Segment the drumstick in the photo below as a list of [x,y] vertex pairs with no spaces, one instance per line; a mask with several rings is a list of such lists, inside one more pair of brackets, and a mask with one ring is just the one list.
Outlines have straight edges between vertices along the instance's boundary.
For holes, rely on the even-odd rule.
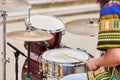
[[81,59],[73,56],[72,55],[64,54],[67,56],[77,60],[83,62],[83,63],[87,63],[87,61]]

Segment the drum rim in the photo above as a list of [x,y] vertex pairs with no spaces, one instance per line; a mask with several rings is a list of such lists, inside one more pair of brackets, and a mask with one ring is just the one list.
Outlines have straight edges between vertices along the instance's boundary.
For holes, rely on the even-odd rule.
[[54,16],[46,15],[34,15],[30,16],[30,17],[39,16],[43,16],[53,18],[60,21],[62,25],[60,26],[63,27],[56,30],[49,30],[41,29],[37,27],[36,27],[30,23],[29,24],[28,19],[29,17],[26,17],[25,20],[25,24],[28,25],[32,26],[33,31],[34,30],[38,30],[43,31],[50,33],[54,33],[58,32],[65,31],[65,23],[60,19]]
[[45,63],[50,64],[54,64],[56,66],[71,66],[72,67],[77,66],[81,66],[81,65],[85,66],[85,63],[79,62],[69,62],[65,63],[61,62],[56,62],[48,60],[43,59],[42,61]]
[[49,33],[55,33],[63,31],[65,31],[65,28],[63,28],[56,30],[48,30],[36,28],[31,28],[35,30],[32,31],[36,30],[37,31],[41,31]]
[[87,78],[87,73],[75,73],[77,74],[70,74],[66,76],[63,77],[62,80],[72,76],[76,75],[80,76],[80,74],[82,75],[86,75]]
[[[79,63],[85,64],[81,62],[56,62],[52,60],[48,59],[45,58],[46,54],[47,54],[51,51],[58,50],[70,50],[79,52],[80,50],[73,49],[67,48],[59,48],[57,49],[52,49],[48,51],[43,52],[42,57],[43,60],[48,62],[49,63],[54,63],[63,65],[66,64],[81,64]],[[86,53],[89,53],[81,50],[81,52],[84,52],[86,56],[86,59],[84,60],[88,60],[90,58],[88,54]]]

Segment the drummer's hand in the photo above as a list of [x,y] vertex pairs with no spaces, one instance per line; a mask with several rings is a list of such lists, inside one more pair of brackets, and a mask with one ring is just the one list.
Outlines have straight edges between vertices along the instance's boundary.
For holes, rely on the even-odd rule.
[[100,67],[98,66],[97,65],[97,59],[95,58],[91,58],[93,59],[88,60],[86,64],[86,65],[89,69],[90,70],[94,71],[98,69]]

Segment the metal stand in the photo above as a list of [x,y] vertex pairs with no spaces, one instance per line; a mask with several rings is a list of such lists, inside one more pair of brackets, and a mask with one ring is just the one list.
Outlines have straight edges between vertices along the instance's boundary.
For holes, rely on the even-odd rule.
[[18,59],[20,53],[18,52],[20,51],[16,51],[15,53],[14,51],[15,61],[16,61],[15,64],[15,68],[16,76],[16,80],[18,80],[18,61],[19,57]]
[[[28,46],[28,59],[27,57],[28,61],[27,59],[28,63],[27,64],[28,66],[26,78],[26,80],[32,80],[29,73],[30,73],[30,50],[31,42],[27,42]],[[31,30],[30,26],[31,28],[30,17],[30,8],[28,12],[29,22],[29,28],[26,30]]]
[[3,63],[3,80],[6,80],[6,62],[10,61],[8,60],[6,60],[6,35],[5,37],[6,31],[6,15],[7,17],[6,11],[3,11],[3,14],[0,15],[3,17],[3,53],[2,51],[3,57],[2,61]]
[[32,80],[29,73],[30,73],[30,47],[31,43],[30,42],[26,42],[28,43],[28,59],[27,57],[28,61],[28,66],[27,71],[26,80]]
[[6,43],[15,50],[17,51],[15,53],[14,51],[15,61],[16,61],[15,64],[15,68],[16,76],[16,80],[18,80],[18,61],[19,57],[18,59],[20,53],[22,55],[25,57],[27,57],[27,56],[15,47],[11,44],[8,42]]

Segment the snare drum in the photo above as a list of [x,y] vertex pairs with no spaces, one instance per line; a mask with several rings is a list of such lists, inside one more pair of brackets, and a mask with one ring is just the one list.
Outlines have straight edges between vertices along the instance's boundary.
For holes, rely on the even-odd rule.
[[86,73],[80,73],[76,74],[71,74],[66,76],[61,79],[63,80],[88,80],[87,75]]
[[[44,15],[35,15],[33,16],[32,16],[29,18],[25,19],[26,27],[29,28],[34,31],[35,30],[40,31],[44,31],[53,35],[53,39],[47,40],[48,41],[37,42],[33,42],[31,43],[31,47],[30,51],[34,53],[45,52],[43,51],[47,50],[45,45],[43,45],[47,43],[46,42],[49,44],[48,48],[50,49],[59,48],[61,43],[61,38],[65,30],[65,26],[63,22],[59,19],[55,17]],[[30,22],[29,21],[30,18]]]
[[42,64],[43,69],[44,73],[48,75],[48,77],[60,78],[67,75],[75,73],[85,72],[86,67],[85,64],[86,63],[83,63],[77,60],[71,58],[65,55],[66,54],[72,55],[76,56],[76,57],[84,60],[88,60],[89,58],[89,57],[88,53],[82,50],[71,49],[67,48],[61,48],[57,49],[54,49],[47,51],[44,52],[42,56],[43,63]]

